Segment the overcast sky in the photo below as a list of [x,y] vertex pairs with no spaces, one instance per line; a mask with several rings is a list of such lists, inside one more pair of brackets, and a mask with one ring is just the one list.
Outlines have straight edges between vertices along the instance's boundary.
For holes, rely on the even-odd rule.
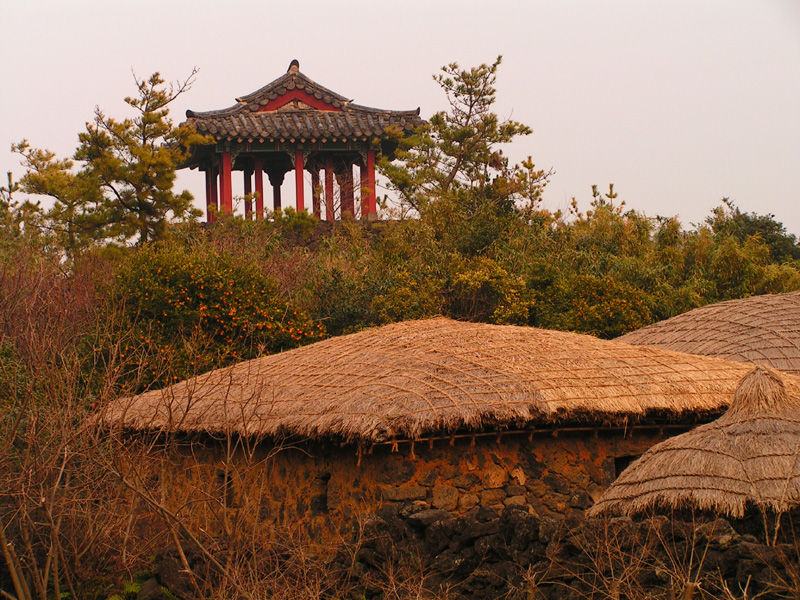
[[[678,216],[685,227],[702,221],[723,197],[730,197],[742,210],[774,214],[791,232],[800,235],[800,0],[494,0],[317,1],[173,0],[0,0],[2,97],[0,115],[0,173],[23,174],[17,157],[9,152],[10,144],[26,137],[34,147],[50,148],[66,158],[75,150],[78,135],[98,104],[109,116],[127,116],[122,98],[134,93],[131,70],[144,77],[157,70],[170,81],[186,77],[195,65],[200,71],[193,89],[174,103],[171,116],[182,122],[187,108],[203,111],[223,108],[283,74],[294,57],[305,75],[362,105],[395,109],[421,108],[423,118],[445,107],[445,98],[431,77],[444,63],[457,62],[466,68],[504,56],[497,83],[497,112],[531,126],[535,132],[504,150],[515,161],[530,155],[538,166],[556,170],[545,194],[545,205],[552,210],[566,207],[573,196],[585,211],[595,183],[605,190],[610,182],[629,207],[650,215]],[[202,173],[182,171],[177,186],[193,191],[198,206],[204,205]]]

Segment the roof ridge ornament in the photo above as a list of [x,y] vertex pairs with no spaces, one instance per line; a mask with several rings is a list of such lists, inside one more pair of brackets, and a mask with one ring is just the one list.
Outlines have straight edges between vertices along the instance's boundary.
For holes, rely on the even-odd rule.
[[296,74],[300,73],[299,72],[299,62],[297,59],[293,59],[290,64],[289,69],[288,67],[287,73]]

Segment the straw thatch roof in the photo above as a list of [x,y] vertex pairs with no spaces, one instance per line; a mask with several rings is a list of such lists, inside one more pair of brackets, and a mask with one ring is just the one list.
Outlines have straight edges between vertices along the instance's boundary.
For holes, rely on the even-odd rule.
[[746,508],[750,505],[782,513],[800,505],[800,395],[793,385],[787,393],[782,377],[775,371],[760,366],[743,379],[736,391],[732,405],[726,413],[717,420],[653,446],[615,481],[591,510],[590,514],[634,514],[656,507],[676,508],[693,507],[737,518],[744,516]]
[[800,291],[786,294],[766,295],[728,301],[702,307],[624,335],[616,339],[630,344],[644,345],[682,352],[716,357],[775,368],[800,376]]
[[634,346],[578,334],[522,327],[468,323],[441,318],[399,323],[336,338],[217,370],[160,390],[118,400],[107,408],[102,420],[108,425],[131,429],[220,433],[231,432],[260,436],[296,435],[312,439],[327,437],[360,442],[386,441],[396,436],[415,439],[424,434],[563,423],[623,424],[659,415],[661,422],[687,420],[693,422],[701,415],[718,414],[727,404],[738,381],[749,368],[737,363]]

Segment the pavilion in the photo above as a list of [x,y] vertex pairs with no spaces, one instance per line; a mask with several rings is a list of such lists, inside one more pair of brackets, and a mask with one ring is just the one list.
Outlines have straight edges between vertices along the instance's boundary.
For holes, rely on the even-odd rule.
[[[299,62],[293,59],[286,74],[250,94],[236,98],[236,104],[228,108],[205,112],[187,111],[187,123],[193,125],[199,133],[211,136],[215,143],[193,146],[182,167],[196,168],[205,173],[207,218],[210,223],[219,215],[228,215],[233,213],[232,171],[242,171],[244,179],[245,218],[264,218],[264,172],[272,188],[272,210],[282,209],[281,186],[287,172],[294,170],[296,190],[295,208],[299,212],[305,210],[304,171],[310,172],[313,216],[331,221],[348,214],[353,218],[376,219],[375,163],[377,150],[390,157],[396,144],[397,133],[407,134],[423,123],[418,110],[398,111],[378,109],[354,104],[346,98],[316,83],[299,71]],[[353,170],[357,165],[359,171],[360,207],[356,205],[356,178]]]

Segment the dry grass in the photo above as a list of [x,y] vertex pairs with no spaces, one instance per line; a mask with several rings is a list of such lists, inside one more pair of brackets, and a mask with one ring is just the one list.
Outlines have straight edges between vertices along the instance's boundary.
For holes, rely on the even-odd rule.
[[201,375],[165,389],[119,400],[108,407],[103,418],[107,425],[124,429],[186,431],[278,437],[293,435],[312,439],[332,438],[361,443],[385,441],[396,437],[417,438],[429,432],[446,433],[462,429],[578,423],[609,424],[633,423],[653,412],[673,420],[717,412],[727,406],[738,381],[749,368],[736,363],[601,340],[590,336],[532,328],[459,322],[439,318],[404,322],[336,338],[277,355],[264,357]]
[[699,308],[630,333],[616,339],[626,343],[714,357],[771,367],[800,376],[800,291],[784,294],[766,295],[727,301]]

